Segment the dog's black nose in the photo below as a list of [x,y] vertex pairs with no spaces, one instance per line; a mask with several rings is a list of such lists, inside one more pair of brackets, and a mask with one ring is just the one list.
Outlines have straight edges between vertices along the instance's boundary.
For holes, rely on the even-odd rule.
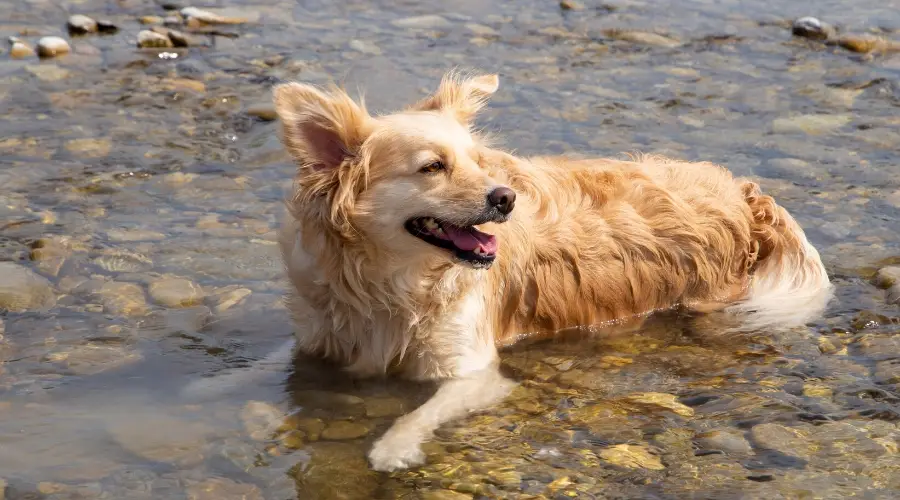
[[513,190],[507,187],[502,186],[494,189],[488,194],[487,198],[489,205],[495,208],[504,215],[507,215],[512,212],[515,204],[516,194]]

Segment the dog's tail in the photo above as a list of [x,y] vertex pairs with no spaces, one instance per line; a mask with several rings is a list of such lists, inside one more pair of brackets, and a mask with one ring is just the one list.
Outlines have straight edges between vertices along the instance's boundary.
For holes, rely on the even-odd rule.
[[728,311],[742,316],[742,327],[755,330],[760,328],[801,326],[822,314],[833,296],[833,288],[819,254],[807,239],[802,229],[784,208],[777,205],[772,197],[762,194],[757,183],[746,181],[742,187],[744,197],[753,214],[753,220],[751,224],[752,244],[757,255],[752,270],[752,280],[748,295],[743,301],[729,307]]

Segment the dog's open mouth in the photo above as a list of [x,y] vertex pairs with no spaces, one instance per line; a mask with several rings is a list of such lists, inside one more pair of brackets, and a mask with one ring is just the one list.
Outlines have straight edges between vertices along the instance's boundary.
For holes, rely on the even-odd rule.
[[431,217],[421,217],[408,220],[405,225],[406,229],[413,235],[432,245],[451,251],[459,259],[476,267],[489,267],[495,259],[498,246],[495,236],[480,231],[473,226],[459,226]]

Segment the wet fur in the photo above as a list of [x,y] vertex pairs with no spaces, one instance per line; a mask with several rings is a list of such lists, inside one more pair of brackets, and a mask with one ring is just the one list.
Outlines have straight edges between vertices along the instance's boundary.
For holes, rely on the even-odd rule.
[[[725,309],[753,317],[757,324],[801,324],[822,311],[832,288],[819,256],[790,215],[749,180],[736,178],[720,166],[641,155],[628,161],[607,159],[573,160],[560,157],[520,158],[490,147],[470,129],[474,116],[497,87],[496,76],[465,78],[450,74],[435,94],[402,112],[375,118],[339,89],[320,90],[304,84],[281,84],[274,92],[285,145],[298,164],[296,184],[280,242],[292,288],[287,301],[297,326],[296,350],[333,360],[359,376],[394,374],[416,380],[448,379],[432,400],[398,421],[375,445],[369,457],[375,469],[388,470],[416,465],[423,459],[419,446],[443,422],[497,402],[512,386],[496,373],[497,347],[515,342],[523,334],[552,334],[560,329],[630,318],[661,309],[685,307],[701,311]],[[489,188],[507,184],[519,195],[510,221],[478,227],[497,236],[500,247],[495,264],[488,270],[474,269],[454,261],[449,254],[412,237],[402,228],[407,217],[436,216],[463,221],[478,214]],[[420,163],[439,156],[451,167],[440,178],[417,173]]]

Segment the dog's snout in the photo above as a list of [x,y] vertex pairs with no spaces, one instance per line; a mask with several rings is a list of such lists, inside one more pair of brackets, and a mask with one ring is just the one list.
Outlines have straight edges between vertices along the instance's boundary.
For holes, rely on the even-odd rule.
[[489,205],[495,208],[502,214],[507,215],[512,212],[515,204],[516,194],[513,190],[505,186],[501,186],[494,189],[488,194],[487,198]]

